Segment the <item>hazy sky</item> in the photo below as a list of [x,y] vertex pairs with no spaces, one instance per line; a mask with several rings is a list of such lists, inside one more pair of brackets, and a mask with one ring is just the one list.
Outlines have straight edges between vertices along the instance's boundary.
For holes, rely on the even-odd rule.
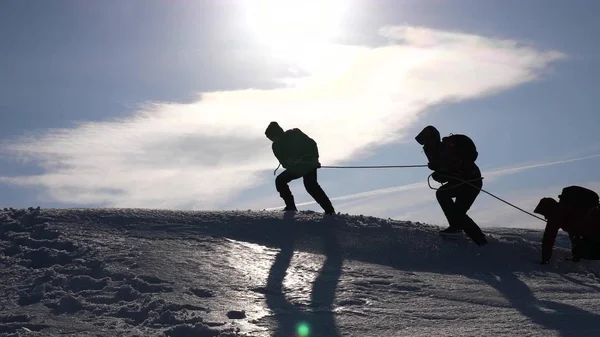
[[[286,128],[299,127],[319,142],[322,165],[426,164],[426,159],[414,137],[427,124],[436,125],[442,134],[467,133],[477,144],[485,189],[531,211],[541,196],[556,197],[564,186],[578,184],[600,191],[600,116],[595,101],[600,93],[600,46],[595,42],[600,23],[596,17],[600,4],[593,1],[527,0],[381,1],[183,1],[115,0],[89,1],[0,1],[0,207],[132,207],[192,209],[262,209],[283,206],[274,187],[273,171],[277,165],[263,131],[272,119]],[[426,183],[428,168],[372,170],[320,169],[319,180],[339,212],[426,222],[445,226],[445,219]],[[469,213],[482,226],[540,227],[544,224],[482,193]],[[302,209],[322,210],[309,198],[299,180],[290,185]]]

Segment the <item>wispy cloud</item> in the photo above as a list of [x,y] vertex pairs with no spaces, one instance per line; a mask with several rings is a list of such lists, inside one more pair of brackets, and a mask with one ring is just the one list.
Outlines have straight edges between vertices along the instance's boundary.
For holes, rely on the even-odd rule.
[[596,158],[600,158],[600,154],[595,154],[593,155],[556,161],[540,163],[515,167],[506,168],[494,170],[485,173],[486,177],[495,177],[504,175],[517,173],[523,171],[532,169],[545,167],[574,162],[586,160]]
[[190,104],[158,103],[146,105],[132,115],[118,120],[83,123],[74,128],[53,130],[35,137],[21,139],[1,146],[4,153],[36,160],[46,173],[29,176],[5,177],[1,181],[26,186],[44,187],[47,198],[61,202],[126,207],[217,208],[241,191],[264,182],[275,162],[270,151],[270,145],[263,132],[269,121],[278,120],[284,128],[300,127],[319,142],[323,162],[333,164],[359,156],[369,149],[402,139],[403,131],[413,123],[421,112],[440,102],[472,99],[537,79],[548,65],[565,56],[555,51],[542,52],[516,42],[417,27],[388,27],[381,32],[395,44],[377,47],[326,45],[307,52],[304,64],[309,75],[295,80],[288,87],[272,90],[245,90],[203,93],[198,101]]

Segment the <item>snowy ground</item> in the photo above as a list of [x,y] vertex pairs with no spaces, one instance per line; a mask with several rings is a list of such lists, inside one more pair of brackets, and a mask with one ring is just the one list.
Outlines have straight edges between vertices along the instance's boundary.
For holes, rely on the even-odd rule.
[[[138,210],[31,210],[0,210],[0,263],[1,273],[0,336],[296,336],[297,325],[305,322],[314,336],[600,336],[600,267],[597,262],[585,261],[577,265],[560,259],[569,255],[566,249],[556,252],[550,265],[538,265],[540,231],[508,229],[487,230],[493,235],[488,246],[479,247],[466,240],[444,241],[436,234],[438,227],[366,217],[342,215],[326,220],[319,213],[303,212],[290,217],[278,212],[189,212]],[[561,236],[559,243],[568,248],[565,236]]]

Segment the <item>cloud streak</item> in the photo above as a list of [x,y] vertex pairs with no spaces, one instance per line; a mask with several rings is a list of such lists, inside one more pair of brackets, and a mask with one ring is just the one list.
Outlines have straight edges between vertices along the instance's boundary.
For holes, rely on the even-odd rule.
[[538,168],[545,167],[574,162],[587,160],[589,159],[600,158],[600,154],[595,154],[587,156],[556,161],[534,164],[516,167],[500,169],[495,170],[485,173],[485,177],[495,177],[510,174],[518,173],[522,171]]
[[287,81],[289,86],[272,90],[244,90],[202,93],[199,100],[190,104],[158,103],[146,104],[133,114],[117,120],[83,123],[73,128],[54,130],[35,136],[3,144],[1,150],[6,155],[34,160],[44,170],[44,174],[4,177],[0,181],[17,185],[43,188],[46,199],[75,204],[126,207],[217,209],[242,191],[261,184],[268,178],[265,173],[276,165],[263,131],[270,121],[277,120],[286,128],[299,127],[319,142],[323,162],[334,164],[359,157],[372,148],[401,140],[404,131],[430,106],[444,102],[477,98],[539,78],[547,66],[566,56],[554,51],[542,52],[516,42],[466,34],[447,32],[419,27],[388,27],[380,33],[390,39],[390,45],[375,47],[337,45],[322,45],[306,51],[301,58],[306,76]]

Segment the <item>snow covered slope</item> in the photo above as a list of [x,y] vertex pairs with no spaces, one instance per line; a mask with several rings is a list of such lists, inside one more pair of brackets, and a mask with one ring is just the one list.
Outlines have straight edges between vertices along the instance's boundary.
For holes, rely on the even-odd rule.
[[[289,216],[278,212],[190,212],[120,209],[30,210],[0,210],[0,261],[1,275],[0,336],[15,336],[362,336],[600,336],[600,268],[596,262],[571,263],[560,258],[569,255],[566,249],[555,253],[551,265],[538,265],[540,231],[508,229],[487,230],[493,235],[488,246],[479,247],[467,240],[444,241],[437,234],[438,227],[359,216],[338,215],[333,219],[324,219],[320,213],[304,212]],[[564,235],[558,240],[568,248]]]

